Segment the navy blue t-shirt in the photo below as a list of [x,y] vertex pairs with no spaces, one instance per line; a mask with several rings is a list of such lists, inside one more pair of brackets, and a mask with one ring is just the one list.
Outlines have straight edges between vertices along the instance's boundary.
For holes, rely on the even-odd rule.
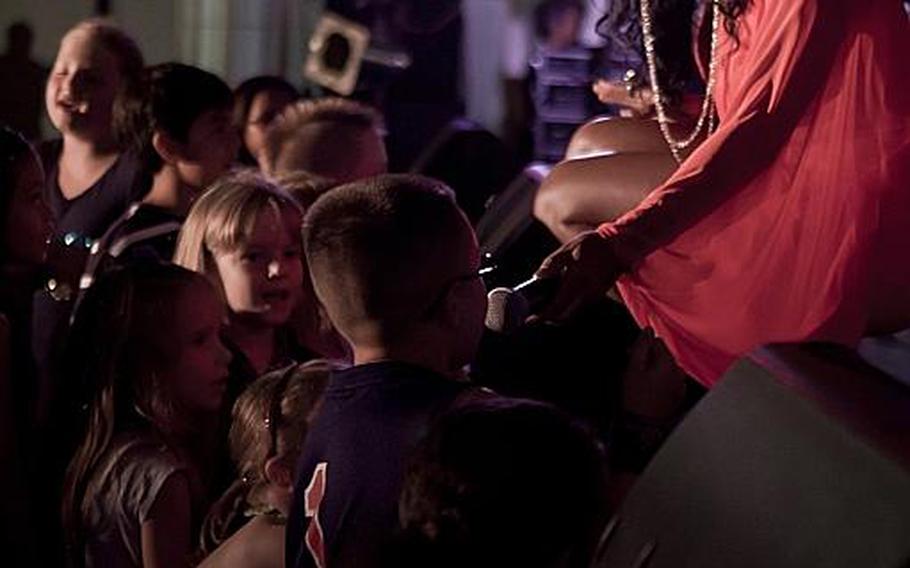
[[293,504],[286,531],[286,566],[298,568],[326,565],[335,568],[376,566],[383,557],[398,527],[398,500],[408,457],[428,429],[433,419],[448,409],[461,394],[471,390],[470,385],[445,378],[431,371],[403,363],[390,361],[361,365],[334,373],[325,392],[321,409],[307,436],[298,465]]
[[46,174],[44,192],[56,222],[56,232],[50,244],[45,268],[47,286],[38,290],[32,298],[33,321],[31,343],[39,379],[43,384],[57,380],[58,369],[70,318],[78,290],[79,284],[91,246],[127,210],[131,203],[140,199],[149,190],[148,179],[141,174],[140,162],[134,153],[126,152],[87,190],[71,201],[63,196],[58,183],[59,166],[58,162],[62,147],[62,140],[47,141],[39,146],[39,151]]
[[64,197],[58,183],[59,167],[58,161],[62,148],[62,140],[57,139],[43,143],[38,149],[46,173],[45,196],[55,219],[58,236],[72,235],[75,239],[96,239],[102,236],[107,230],[128,208],[134,202],[140,200],[149,189],[149,180],[141,174],[141,164],[133,152],[124,152],[105,173],[87,190],[74,199],[68,199]]

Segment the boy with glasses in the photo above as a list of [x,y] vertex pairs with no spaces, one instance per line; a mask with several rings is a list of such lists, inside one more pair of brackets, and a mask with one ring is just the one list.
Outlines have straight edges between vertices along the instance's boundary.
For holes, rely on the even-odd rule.
[[448,187],[427,178],[405,175],[385,175],[335,188],[319,198],[306,215],[304,230],[305,250],[316,292],[337,329],[352,346],[355,366],[332,374],[319,415],[312,427],[302,453],[287,534],[287,566],[374,566],[380,564],[397,527],[397,504],[407,458],[435,416],[474,391],[465,380],[463,370],[475,354],[482,330],[486,304],[485,289],[478,275],[480,257],[474,233]]

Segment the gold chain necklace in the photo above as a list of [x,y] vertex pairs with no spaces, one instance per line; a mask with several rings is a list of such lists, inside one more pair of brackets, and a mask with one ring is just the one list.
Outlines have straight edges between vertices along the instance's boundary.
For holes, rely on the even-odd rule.
[[707,123],[707,133],[713,132],[715,125],[714,99],[713,95],[716,82],[717,52],[719,33],[719,24],[722,16],[718,0],[712,0],[713,11],[711,44],[706,91],[700,115],[692,132],[685,139],[677,140],[670,131],[670,121],[667,115],[665,97],[658,81],[651,4],[650,0],[640,0],[641,23],[646,63],[647,63],[652,92],[660,130],[669,147],[672,154],[677,163],[682,163],[682,152],[696,141]]

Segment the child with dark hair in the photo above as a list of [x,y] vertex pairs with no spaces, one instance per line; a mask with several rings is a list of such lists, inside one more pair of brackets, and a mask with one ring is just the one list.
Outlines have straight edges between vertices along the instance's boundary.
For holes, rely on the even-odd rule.
[[150,180],[150,189],[142,200],[134,204],[114,224],[94,247],[80,284],[81,289],[87,288],[98,274],[114,265],[121,265],[139,260],[169,262],[175,250],[178,231],[193,202],[207,186],[229,169],[235,158],[239,142],[230,120],[231,92],[225,83],[215,75],[198,68],[178,63],[166,63],[147,68],[140,89],[141,95],[129,99],[121,109],[129,126],[129,138]]
[[233,121],[241,136],[242,142],[238,161],[247,166],[257,166],[265,142],[266,130],[287,106],[296,101],[300,96],[296,88],[282,77],[263,75],[244,80],[234,91]]
[[397,528],[397,505],[405,458],[426,430],[430,421],[463,395],[472,392],[464,376],[464,368],[473,358],[480,338],[486,306],[485,289],[478,275],[479,251],[471,226],[455,203],[453,192],[440,182],[417,176],[385,175],[335,188],[320,197],[308,212],[304,226],[305,251],[315,290],[334,325],[352,346],[355,366],[333,374],[325,393],[322,408],[311,429],[301,457],[287,534],[287,566],[372,566],[379,561]]
[[82,441],[69,466],[63,486],[63,519],[67,540],[67,555],[71,565],[122,567],[187,566],[194,521],[202,504],[199,455],[194,451],[201,417],[218,412],[225,390],[229,354],[218,337],[223,308],[210,283],[202,276],[172,265],[137,265],[107,274],[89,291],[74,323],[74,338],[69,347],[67,360],[74,405],[84,402],[89,413],[81,420],[85,427]]
[[404,538],[397,566],[432,566],[437,568],[522,566],[526,568],[589,567],[600,529],[606,518],[606,471],[604,457],[592,436],[550,405],[520,400],[492,399],[472,402],[455,409],[437,422],[410,461],[398,507]]

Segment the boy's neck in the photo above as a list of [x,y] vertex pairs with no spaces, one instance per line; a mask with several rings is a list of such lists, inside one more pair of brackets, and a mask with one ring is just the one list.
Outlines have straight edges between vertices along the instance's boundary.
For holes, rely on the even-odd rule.
[[265,489],[263,497],[266,505],[274,510],[279,512],[286,517],[289,515],[292,501],[291,494],[288,488],[279,487],[271,483]]
[[153,177],[151,188],[143,199],[143,203],[156,206],[171,212],[180,217],[186,217],[193,202],[193,190],[188,186],[182,183],[175,167],[165,164]]
[[457,380],[463,378],[464,373],[461,367],[453,367],[446,351],[433,347],[431,342],[419,345],[415,344],[385,345],[381,346],[357,345],[353,346],[354,365],[360,365],[385,361],[396,361],[406,363],[430,370],[440,375]]
[[256,371],[257,376],[266,372],[275,355],[276,339],[275,327],[258,326],[250,325],[232,318],[225,329],[225,334],[236,347],[245,355]]

